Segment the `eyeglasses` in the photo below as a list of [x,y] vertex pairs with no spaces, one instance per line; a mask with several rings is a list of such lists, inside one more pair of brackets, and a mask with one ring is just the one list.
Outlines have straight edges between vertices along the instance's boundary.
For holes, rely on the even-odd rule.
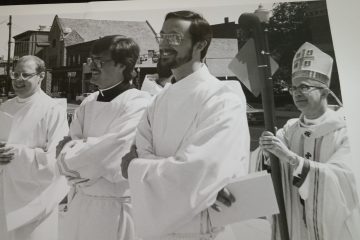
[[20,79],[27,80],[28,80],[33,77],[40,74],[41,73],[31,73],[19,72],[21,73],[17,72],[10,72],[10,77],[12,80],[16,80],[22,78]]
[[298,90],[302,93],[304,94],[308,93],[313,90],[318,89],[324,89],[321,87],[313,86],[301,84],[302,85],[296,86],[298,87],[294,86],[289,87],[289,93],[292,94],[296,91]]
[[92,63],[98,68],[102,68],[106,62],[114,61],[111,59],[103,59],[96,57],[91,57]]
[[169,45],[175,46],[179,46],[182,42],[184,40],[184,36],[182,34],[178,33],[171,33],[167,34],[163,33],[160,33],[160,36],[156,36],[157,41],[161,44],[166,40]]

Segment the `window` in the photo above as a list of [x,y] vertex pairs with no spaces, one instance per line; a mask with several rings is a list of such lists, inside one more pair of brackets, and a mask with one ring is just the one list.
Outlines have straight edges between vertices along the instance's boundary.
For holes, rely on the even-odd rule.
[[304,64],[305,67],[307,67],[311,66],[311,61],[305,61]]
[[52,42],[52,46],[53,48],[56,47],[56,39],[53,39]]

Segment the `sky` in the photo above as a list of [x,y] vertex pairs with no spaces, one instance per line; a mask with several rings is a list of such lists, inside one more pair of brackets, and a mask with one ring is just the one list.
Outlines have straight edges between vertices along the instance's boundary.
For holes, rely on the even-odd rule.
[[[151,0],[151,4],[149,4],[150,0],[134,0],[132,1],[110,2],[74,4],[47,4],[17,7],[19,6],[4,7],[0,11],[0,55],[7,59],[8,40],[9,30],[7,25],[10,13],[12,16],[12,36],[14,36],[28,30],[37,30],[40,25],[51,26],[56,13],[60,17],[67,18],[90,19],[113,20],[140,21],[148,20],[156,32],[160,31],[166,13],[172,10],[187,9],[194,10],[202,14],[208,20],[210,24],[216,24],[223,23],[225,17],[229,17],[229,21],[233,21],[237,22],[240,15],[245,12],[254,12],[258,7],[260,2],[247,3],[231,0],[223,0],[220,6],[216,1],[210,0],[205,2],[203,1],[189,0],[175,1]],[[273,3],[263,3],[263,6],[268,9],[272,9]],[[13,56],[14,44],[11,47],[11,56]]]

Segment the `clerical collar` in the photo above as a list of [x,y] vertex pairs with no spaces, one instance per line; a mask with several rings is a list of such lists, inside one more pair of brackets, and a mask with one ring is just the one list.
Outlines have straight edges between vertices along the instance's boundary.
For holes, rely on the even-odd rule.
[[99,94],[97,98],[97,101],[102,102],[109,102],[111,101],[122,93],[129,89],[133,88],[133,86],[128,82],[121,82],[109,88],[103,89],[99,89]]

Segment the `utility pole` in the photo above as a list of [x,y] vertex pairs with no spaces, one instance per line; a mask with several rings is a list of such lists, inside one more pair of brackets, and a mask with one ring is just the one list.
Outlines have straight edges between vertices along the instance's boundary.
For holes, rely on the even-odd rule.
[[8,51],[7,68],[7,80],[10,81],[10,63],[11,65],[10,61],[11,47],[12,31],[12,17],[13,16],[9,15],[9,23],[7,24],[9,27],[9,32],[8,47]]

